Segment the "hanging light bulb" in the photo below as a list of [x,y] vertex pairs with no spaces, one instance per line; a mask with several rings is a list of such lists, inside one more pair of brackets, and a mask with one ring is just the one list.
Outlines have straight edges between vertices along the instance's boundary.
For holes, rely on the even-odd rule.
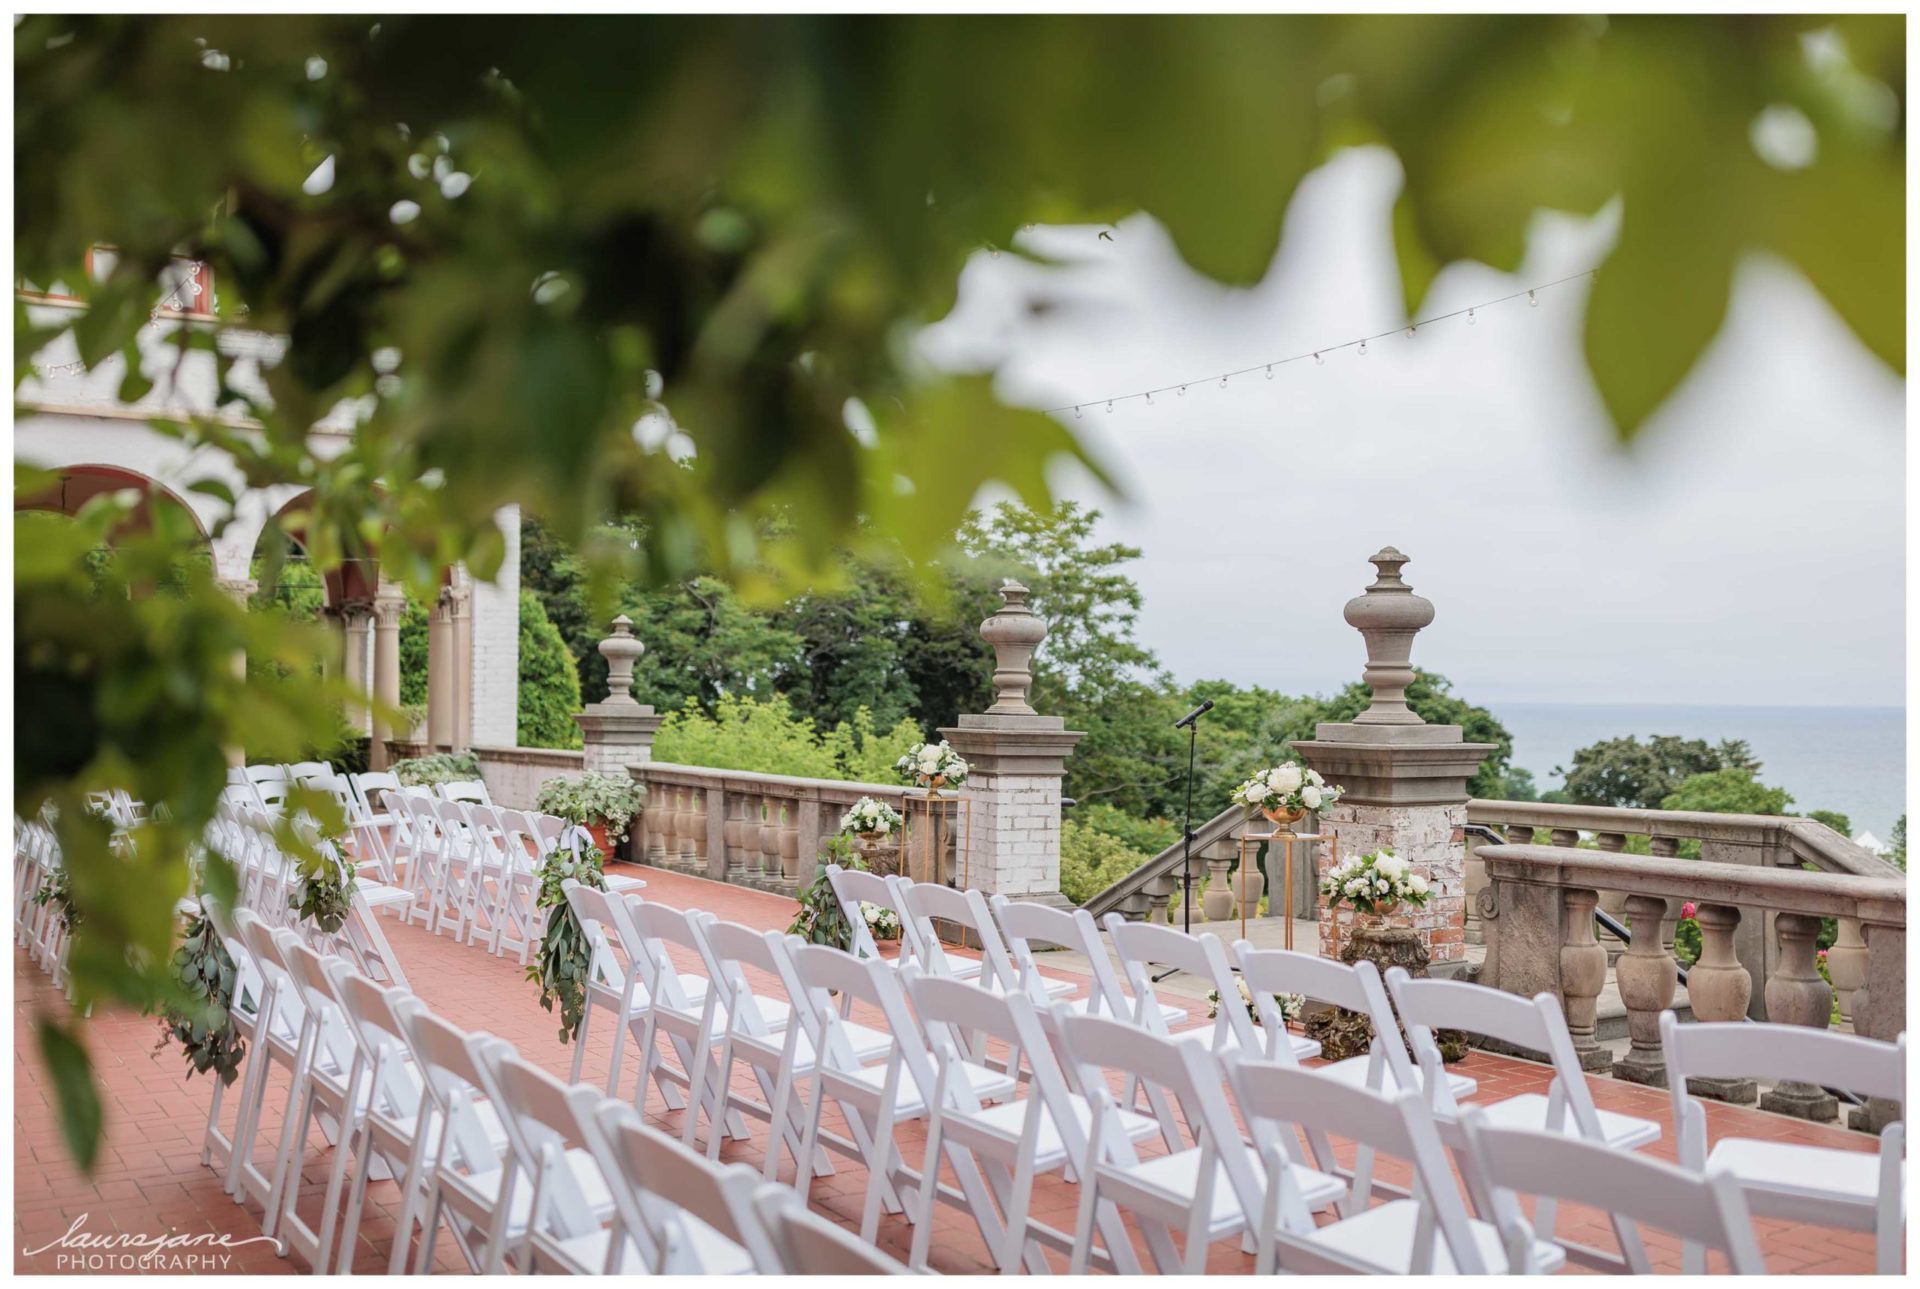
[[1154,404],[1154,401],[1152,392],[1146,392],[1145,397],[1146,403],[1150,406]]
[[1536,290],[1530,289],[1527,294],[1530,307],[1537,307],[1538,303]]
[[1228,383],[1228,376],[1224,375],[1219,380],[1220,388],[1225,389]]
[[1324,366],[1325,362],[1324,356],[1320,352],[1316,352],[1312,355],[1317,366]]
[[1178,396],[1184,397],[1186,390],[1186,386],[1183,385],[1178,388]]
[[1359,355],[1364,356],[1367,354],[1367,340],[1362,340],[1358,347],[1358,351]]
[[1267,364],[1265,371],[1265,375],[1266,379],[1271,380],[1273,377],[1273,373],[1272,364]]
[[1474,325],[1476,320],[1476,314],[1474,309],[1470,308],[1467,313],[1467,321],[1468,325]]
[[1079,406],[1075,406],[1074,413],[1076,420],[1083,419],[1082,408]]
[[1113,401],[1109,400],[1106,404],[1106,412],[1111,413],[1113,409]]
[[1410,324],[1406,331],[1406,335],[1409,339],[1414,338],[1417,329],[1415,325]]

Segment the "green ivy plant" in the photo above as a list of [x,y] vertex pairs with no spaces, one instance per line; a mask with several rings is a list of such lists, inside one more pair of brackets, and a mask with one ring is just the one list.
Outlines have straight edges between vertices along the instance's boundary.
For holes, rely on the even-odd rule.
[[50,905],[56,906],[64,932],[71,936],[80,924],[81,915],[73,900],[71,874],[65,867],[55,871],[50,879],[34,893],[34,904],[43,907]]
[[526,978],[541,985],[540,1004],[549,1011],[559,1008],[561,1023],[559,1038],[563,1044],[573,1041],[584,1015],[586,983],[591,964],[591,946],[563,891],[563,883],[570,878],[597,889],[605,889],[602,851],[588,843],[577,855],[564,842],[544,857],[539,865],[536,907],[548,910],[546,929],[535,958],[526,968]]
[[581,825],[603,824],[612,843],[617,846],[626,839],[629,822],[642,811],[646,797],[645,788],[628,776],[587,771],[579,780],[558,775],[543,782],[534,803],[535,810]]
[[830,838],[817,866],[816,877],[799,897],[800,909],[786,933],[799,936],[811,943],[827,945],[850,952],[854,942],[852,926],[846,917],[832,888],[827,870],[828,864],[838,864],[841,868],[865,871],[867,866],[854,849],[852,839],[843,833]]
[[311,922],[326,934],[335,934],[343,927],[351,910],[352,897],[357,881],[349,868],[328,856],[323,855],[317,859],[303,862],[303,875],[299,886],[288,902],[303,920]]
[[187,1002],[168,1002],[162,1009],[160,1024],[162,1035],[156,1051],[171,1040],[180,1042],[188,1067],[188,1079],[196,1073],[217,1075],[226,1086],[235,1082],[247,1047],[233,1020],[237,969],[205,912],[197,912],[188,919],[185,937],[171,959],[172,976]]
[[404,759],[394,763],[392,770],[402,785],[409,786],[436,786],[446,783],[481,778],[477,755],[471,751],[458,753],[436,753],[420,757]]

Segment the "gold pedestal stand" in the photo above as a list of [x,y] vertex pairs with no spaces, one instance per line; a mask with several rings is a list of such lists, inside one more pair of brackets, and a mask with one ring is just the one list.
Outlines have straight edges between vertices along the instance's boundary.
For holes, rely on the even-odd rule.
[[1300,834],[1289,829],[1277,829],[1267,833],[1243,833],[1238,840],[1238,867],[1236,877],[1242,879],[1242,885],[1236,893],[1239,906],[1241,936],[1245,939],[1248,914],[1244,880],[1256,848],[1263,843],[1282,842],[1284,852],[1281,902],[1284,914],[1283,947],[1288,950],[1294,950],[1292,903],[1293,885],[1293,854],[1295,842],[1326,842],[1329,847],[1329,858],[1335,866],[1338,862],[1336,835],[1331,833]]

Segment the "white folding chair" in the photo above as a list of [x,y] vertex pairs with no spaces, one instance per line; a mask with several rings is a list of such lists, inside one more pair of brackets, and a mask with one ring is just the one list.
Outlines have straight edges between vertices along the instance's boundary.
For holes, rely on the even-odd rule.
[[[691,1147],[695,1139],[709,1066],[728,1020],[716,986],[698,973],[682,973],[672,961],[668,946],[677,946],[694,957],[702,956],[696,921],[710,919],[711,914],[674,909],[636,897],[627,897],[625,907],[637,939],[628,949],[648,961],[651,979],[646,980],[650,1004],[639,1017],[629,1019],[629,1029],[638,1024],[642,1065],[635,1091],[635,1109],[643,1109],[647,1083],[664,1079],[681,1085],[689,1097],[681,1139]],[[737,1111],[730,1111],[708,1129],[738,1139],[747,1136],[744,1120]],[[664,1039],[680,1062],[678,1070],[663,1060],[659,1042]],[[784,1029],[786,1015],[776,1016],[779,1028]],[[693,979],[702,981],[699,988],[690,987]]]
[[[924,1118],[939,1089],[935,1058],[923,1024],[915,1018],[895,967],[881,958],[862,958],[825,945],[800,945],[791,948],[792,967],[802,992],[792,1023],[802,1026],[816,1057],[812,1095],[806,1106],[807,1126],[799,1153],[794,1190],[804,1197],[810,1188],[816,1148],[823,1143],[862,1163],[868,1173],[860,1239],[875,1239],[882,1209],[901,1211],[901,1188],[919,1189],[920,1176],[907,1168],[894,1136],[895,1125]],[[990,1212],[986,1183],[972,1159],[954,1159],[959,1189],[941,1186],[938,1197],[971,1213]],[[953,1068],[981,1103],[1002,1101],[1018,1090],[1015,1077],[964,1060]],[[854,1052],[865,1029],[850,1019],[855,1004],[872,1010],[880,1030],[895,1039],[882,1060],[861,1060]],[[842,1139],[822,1128],[822,1113],[829,1098],[841,1108],[852,1139]],[[764,1172],[769,1181],[777,1177],[778,1152],[768,1151]]]
[[910,1275],[909,1269],[829,1221],[810,1212],[795,1192],[771,1183],[760,1190],[757,1197],[758,1210],[780,1261],[780,1271],[788,1275],[825,1276],[854,1275]]
[[[214,923],[214,929],[235,969],[232,998],[228,1014],[244,1051],[251,1057],[259,1051],[262,1038],[262,1026],[271,1010],[267,983],[234,926],[234,915],[225,913],[217,904],[203,898],[203,905]],[[234,1157],[234,1144],[239,1131],[238,1123],[231,1136],[221,1131],[221,1113],[228,1083],[215,1077],[199,1162],[225,1176]],[[257,1058],[244,1061],[236,1076],[235,1102],[244,1108],[252,1070],[259,1062]]]
[[488,805],[493,804],[486,784],[482,778],[462,781],[450,781],[439,785],[439,794],[443,800]]
[[520,1271],[590,1275],[604,1268],[615,1232],[608,1224],[617,1211],[612,1187],[595,1148],[592,1118],[605,1099],[593,1088],[565,1084],[513,1054],[511,1048],[501,1043],[481,1051],[482,1072],[489,1078],[511,1145],[506,1167],[516,1223],[521,1189],[527,1188],[526,1216],[512,1258]]
[[[903,968],[907,990],[936,1056],[937,1084],[928,1117],[927,1139],[909,1267],[925,1269],[931,1241],[937,1178],[942,1157],[979,1161],[1000,1212],[979,1211],[973,1215],[999,1269],[1009,1274],[1023,1265],[1038,1275],[1048,1271],[1043,1245],[1070,1256],[1076,1247],[1072,1235],[1032,1219],[1030,1205],[1034,1178],[1058,1170],[1070,1172],[1086,1157],[1086,1133],[1093,1114],[1086,1098],[1070,1091],[1040,1027],[1032,1001],[1023,993],[995,994],[968,982],[924,975],[911,965]],[[971,1036],[1001,1043],[1021,1057],[1006,1064],[1012,1074],[1024,1064],[1028,1096],[983,1107],[962,1067]],[[1159,1134],[1156,1120],[1117,1107],[1110,1130],[1133,1141]],[[1100,1219],[1107,1246],[1101,1265],[1111,1266],[1112,1251],[1125,1236],[1118,1219]]]
[[[1247,1009],[1241,1005],[1238,985],[1225,944],[1213,933],[1188,934],[1166,925],[1128,922],[1113,912],[1105,919],[1108,933],[1137,1004],[1132,1020],[1149,1031],[1184,1042],[1201,1042],[1216,1054],[1232,1050],[1255,1055],[1266,1050]],[[1154,986],[1154,968],[1171,968],[1210,985],[1220,998],[1211,1026],[1169,1033]],[[1276,1041],[1283,1035],[1296,1062],[1319,1056],[1319,1043],[1281,1027],[1268,1036]]]
[[[1138,1219],[1158,1274],[1203,1275],[1208,1248],[1217,1240],[1251,1235],[1264,1208],[1265,1186],[1255,1156],[1241,1136],[1225,1095],[1218,1059],[1200,1046],[1148,1034],[1126,1020],[1073,1014],[1063,1008],[1054,1014],[1061,1044],[1094,1108],[1080,1170],[1080,1199],[1070,1274],[1084,1274],[1092,1247],[1095,1221],[1105,1206],[1124,1208]],[[1119,1122],[1119,1106],[1106,1077],[1110,1070],[1152,1088],[1182,1112],[1191,1146],[1176,1139],[1170,1153],[1142,1160],[1126,1134],[1112,1130]],[[1292,1186],[1309,1209],[1324,1207],[1347,1193],[1342,1181],[1299,1164],[1283,1151]],[[1129,1241],[1109,1247],[1123,1274],[1139,1274],[1139,1264]],[[1169,1234],[1178,1228],[1185,1236],[1177,1256]]]
[[[1280,1062],[1254,1061],[1230,1051],[1219,1058],[1266,1166],[1266,1202],[1258,1227],[1255,1273],[1433,1275],[1500,1273],[1508,1268],[1500,1231],[1493,1224],[1469,1218],[1430,1113],[1418,1092],[1407,1090],[1389,1096]],[[1376,1153],[1407,1161],[1414,1173],[1410,1196],[1367,1207],[1368,1196],[1355,1187],[1348,1209],[1337,1221],[1317,1226],[1287,1164],[1282,1137],[1305,1124],[1370,1147]],[[1564,1265],[1564,1253],[1553,1244],[1537,1244],[1530,1259],[1537,1270],[1552,1271]]]
[[335,772],[331,762],[319,760],[309,760],[282,766],[285,780],[303,784],[312,779],[334,776]]
[[544,854],[536,824],[528,812],[502,809],[497,812],[502,832],[501,843],[503,870],[500,881],[500,897],[494,916],[498,928],[494,950],[500,954],[515,953],[524,967],[534,946],[544,935],[543,911],[537,908],[539,881],[537,865]]
[[246,1063],[239,1116],[228,1163],[225,1189],[239,1204],[254,1200],[262,1205],[262,1233],[275,1237],[279,1218],[282,1144],[292,1126],[286,1113],[281,1117],[278,1135],[273,1138],[272,1163],[263,1168],[255,1156],[256,1143],[263,1134],[263,1114],[271,1071],[277,1067],[287,1075],[289,1112],[299,1083],[304,1056],[306,1012],[301,990],[287,970],[277,933],[249,910],[237,910],[234,925],[264,981],[263,1019]]
[[[1087,959],[1093,982],[1086,998],[1061,1000],[1071,1015],[1105,1015],[1130,1018],[1136,1014],[1140,1002],[1127,991],[1108,954],[1091,914],[1084,909],[1061,910],[1036,901],[1016,900],[996,893],[989,902],[1015,975],[1023,990],[1041,1007],[1042,1021],[1051,1027],[1054,992],[1041,973],[1034,945],[1039,944],[1078,953]],[[1187,1009],[1170,1003],[1157,1005],[1166,1028],[1186,1021]]]
[[[649,959],[644,965],[650,969],[652,961],[633,928],[624,900],[569,878],[561,884],[567,904],[589,946],[588,968],[582,981],[583,1009],[578,1031],[571,1037],[575,1048],[570,1081],[579,1083],[583,1075],[586,1043],[596,1009],[612,1011],[615,1029],[605,1089],[608,1095],[616,1095],[627,1039],[627,1021],[643,1014],[650,1004],[651,992],[645,985],[645,972],[636,970],[630,956],[636,952]],[[705,978],[688,982],[689,992],[704,992]],[[672,1103],[677,1092],[668,1093],[670,1108],[679,1108]]]
[[[965,892],[936,883],[915,882],[896,875],[885,879],[894,892],[893,905],[901,912],[903,961],[912,961],[927,975],[975,981],[985,988],[1001,992],[1018,984],[996,933],[991,933],[992,950],[984,949],[978,960],[948,953],[933,922],[937,918],[980,935],[975,922],[992,923],[978,891]],[[1063,992],[1073,992],[1068,982],[1047,982],[1049,986],[1063,986]],[[980,902],[977,914],[973,902]]]
[[[1802,1223],[1870,1232],[1875,1236],[1877,1274],[1899,1274],[1904,1240],[1904,1116],[1906,1100],[1906,1034],[1892,1043],[1787,1024],[1700,1023],[1681,1025],[1670,1010],[1659,1018],[1680,1163],[1697,1171],[1724,1169],[1738,1181],[1752,1214],[1788,1218]],[[1897,1102],[1901,1115],[1880,1131],[1878,1155],[1742,1137],[1725,1137],[1709,1147],[1704,1109],[1687,1094],[1688,1077],[1789,1079]],[[1698,1245],[1688,1244],[1683,1252],[1686,1274],[1699,1274],[1704,1259]]]
[[[894,888],[884,876],[857,869],[848,869],[830,863],[827,867],[828,880],[844,919],[851,928],[852,940],[851,951],[862,958],[878,958],[882,956],[873,938],[862,908],[863,903],[871,903],[894,912],[905,923],[906,915],[897,905]],[[977,964],[971,974],[977,974]]]
[[708,1161],[669,1136],[643,1123],[633,1107],[610,1099],[602,1103],[595,1118],[618,1208],[607,1271],[613,1270],[612,1256],[639,1260],[640,1268],[656,1274],[718,1275],[756,1273],[777,1275],[783,1268],[779,1251],[769,1236],[754,1201],[759,1179],[744,1165],[719,1166]]
[[[1470,1165],[1488,1191],[1491,1217],[1503,1233],[1510,1271],[1534,1274],[1535,1231],[1518,1201],[1523,1194],[1588,1205],[1607,1215],[1617,1235],[1636,1226],[1651,1227],[1725,1255],[1735,1275],[1765,1275],[1766,1269],[1739,1184],[1729,1171],[1714,1168],[1703,1175],[1662,1161],[1557,1133],[1491,1126],[1479,1106],[1467,1106],[1460,1120]],[[1605,1270],[1640,1275],[1655,1274],[1636,1230],[1632,1239],[1620,1238],[1621,1255],[1595,1258],[1596,1251],[1562,1244],[1568,1256]]]

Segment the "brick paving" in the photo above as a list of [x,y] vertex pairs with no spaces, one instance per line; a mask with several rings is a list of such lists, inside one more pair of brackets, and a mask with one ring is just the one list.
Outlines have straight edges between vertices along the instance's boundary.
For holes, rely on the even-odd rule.
[[[24,952],[15,949],[15,1271],[41,1274],[89,1269],[59,1263],[59,1249],[32,1254],[81,1221],[88,1233],[226,1233],[237,1240],[259,1235],[259,1209],[235,1204],[199,1157],[212,1086],[203,1076],[185,1080],[178,1048],[156,1050],[157,1022],[125,1011],[103,1011],[89,1022],[86,1033],[103,1086],[106,1138],[94,1177],[86,1177],[68,1160],[55,1123],[46,1073],[28,1036],[36,1013],[66,1004]],[[418,994],[447,1021],[509,1039],[525,1057],[566,1078],[574,1050],[557,1042],[556,1023],[517,962],[388,920],[384,927]],[[1871,1236],[1762,1219],[1756,1223],[1770,1270],[1779,1273],[1866,1273],[1873,1267]],[[795,908],[788,898],[648,868],[648,896],[674,906],[704,908],[725,919],[763,928],[785,927]],[[1863,1135],[1743,1108],[1708,1103],[1709,1134],[1760,1137],[1868,1151],[1876,1144]],[[942,1204],[936,1224],[932,1262],[940,1272],[965,1273],[990,1270],[984,1246],[969,1216]],[[1479,1081],[1479,1101],[1546,1090],[1550,1080],[1545,1066],[1475,1051],[1461,1067]],[[383,1272],[393,1233],[398,1187],[385,1181],[371,1185],[354,1261],[357,1272]],[[1648,1153],[1674,1158],[1666,1093],[1606,1079],[1589,1080],[1599,1107],[1657,1120],[1666,1134]],[[857,1228],[866,1175],[859,1165],[834,1155],[836,1173],[813,1182],[812,1206],[850,1228]],[[1032,1210],[1037,1220],[1071,1230],[1077,1191],[1056,1176],[1035,1182]],[[304,1155],[300,1212],[316,1216],[332,1155],[317,1132]],[[219,1271],[287,1274],[306,1268],[261,1243],[234,1249]],[[1563,1207],[1560,1231],[1603,1249],[1615,1245],[1600,1214]],[[587,1041],[585,1078],[604,1083],[615,1035],[601,1012]],[[750,1121],[752,1137],[723,1146],[722,1159],[762,1165],[765,1126]],[[899,1216],[883,1218],[878,1245],[904,1259],[913,1229]],[[1209,1256],[1209,1273],[1245,1273],[1252,1260],[1223,1240]],[[1679,1247],[1658,1233],[1647,1233],[1655,1269],[1678,1273]],[[285,1078],[276,1075],[269,1095],[263,1143],[276,1141]],[[665,1111],[656,1091],[648,1098],[648,1119],[677,1136],[682,1115]],[[466,1269],[450,1238],[443,1237],[434,1259],[437,1271]],[[907,1159],[917,1167],[923,1138],[908,1124],[898,1134]],[[630,1099],[638,1062],[629,1046],[619,1092]],[[1198,1023],[1205,1004],[1185,999]],[[842,1128],[830,1106],[823,1126]],[[231,1125],[233,1100],[228,1099],[221,1118]]]

